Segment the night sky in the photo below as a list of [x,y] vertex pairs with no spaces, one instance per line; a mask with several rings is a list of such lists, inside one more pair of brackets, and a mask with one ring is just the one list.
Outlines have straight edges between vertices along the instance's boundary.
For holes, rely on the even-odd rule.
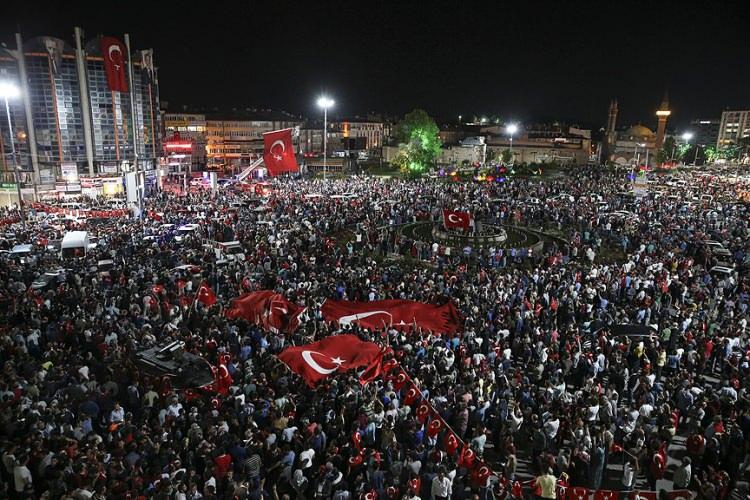
[[670,2],[565,2],[488,1],[484,2],[406,2],[350,1],[346,2],[265,0],[244,2],[197,1],[173,2],[81,2],[99,8],[70,6],[71,2],[7,2],[0,11],[0,41],[10,42],[18,24],[24,36],[55,35],[73,43],[73,26],[80,25],[88,37],[101,33],[119,36],[129,31],[134,49],[153,47],[160,72],[161,97],[174,109],[183,104],[224,108],[265,107],[309,115],[317,112],[314,98],[325,90],[337,100],[336,113],[349,116],[370,112],[400,114],[419,106],[441,119],[484,114],[524,121],[564,120],[597,127],[605,125],[609,99],[619,99],[620,124],[641,122],[653,127],[655,109],[668,89],[676,128],[693,118],[717,118],[724,108],[750,108],[750,69],[747,36],[750,18],[741,3],[714,1],[697,4]]

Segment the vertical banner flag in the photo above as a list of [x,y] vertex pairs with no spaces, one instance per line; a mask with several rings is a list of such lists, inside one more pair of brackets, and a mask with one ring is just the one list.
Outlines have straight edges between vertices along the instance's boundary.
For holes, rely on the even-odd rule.
[[45,48],[47,52],[52,70],[52,71],[56,76],[59,72],[61,67],[64,44],[63,40],[52,38],[45,38],[44,40]]
[[273,176],[284,173],[291,172],[299,172],[299,168],[296,161],[291,133],[292,129],[288,128],[263,134],[264,140],[264,162],[269,175]]
[[125,64],[125,54],[126,50],[124,44],[116,38],[106,36],[101,38],[101,50],[104,62],[108,85],[111,91],[128,92],[128,87]]

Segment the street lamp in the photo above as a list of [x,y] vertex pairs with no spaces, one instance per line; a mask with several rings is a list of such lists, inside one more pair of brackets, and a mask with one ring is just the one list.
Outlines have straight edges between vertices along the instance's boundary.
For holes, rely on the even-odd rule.
[[518,130],[518,125],[514,123],[510,123],[506,128],[506,132],[509,134],[510,138],[510,145],[509,149],[511,154],[511,160],[513,164],[514,162],[513,151],[513,136]]
[[334,106],[334,100],[326,96],[320,96],[317,101],[317,105],[323,109],[324,113],[323,141],[323,179],[326,180],[327,160],[327,108]]
[[23,230],[26,231],[26,220],[20,185],[20,181],[18,172],[19,168],[17,164],[17,158],[15,149],[14,136],[10,111],[8,100],[20,96],[20,91],[18,87],[9,82],[0,82],[0,95],[4,99],[8,124],[10,142],[12,159],[12,165],[14,172],[14,176],[17,189],[18,203]]
[[[689,141],[693,138],[693,134],[690,132],[686,132],[682,134],[682,138],[689,147]],[[694,164],[696,163],[697,159],[697,143],[696,146],[696,151],[695,155]]]

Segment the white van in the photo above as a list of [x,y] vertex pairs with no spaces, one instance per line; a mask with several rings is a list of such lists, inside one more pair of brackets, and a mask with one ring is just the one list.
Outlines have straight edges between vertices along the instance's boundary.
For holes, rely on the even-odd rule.
[[186,224],[181,226],[177,229],[175,237],[175,241],[179,242],[183,241],[185,237],[189,235],[194,234],[196,230],[200,227],[198,224]]
[[245,260],[245,250],[239,241],[230,241],[228,242],[218,242],[214,249],[217,260],[224,260],[241,262]]
[[85,256],[90,244],[88,232],[86,231],[72,231],[65,234],[60,247],[62,257],[80,257]]

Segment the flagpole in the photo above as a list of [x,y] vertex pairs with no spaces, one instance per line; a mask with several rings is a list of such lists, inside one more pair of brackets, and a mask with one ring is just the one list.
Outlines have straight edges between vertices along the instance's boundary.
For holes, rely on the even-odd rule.
[[132,136],[133,144],[133,158],[136,177],[136,185],[138,196],[139,218],[143,218],[143,200],[145,179],[141,179],[138,152],[138,133],[136,123],[135,90],[134,87],[132,59],[129,34],[125,32],[124,37],[124,41],[127,53],[128,78],[129,82],[129,94],[131,113],[131,125],[133,132]]

